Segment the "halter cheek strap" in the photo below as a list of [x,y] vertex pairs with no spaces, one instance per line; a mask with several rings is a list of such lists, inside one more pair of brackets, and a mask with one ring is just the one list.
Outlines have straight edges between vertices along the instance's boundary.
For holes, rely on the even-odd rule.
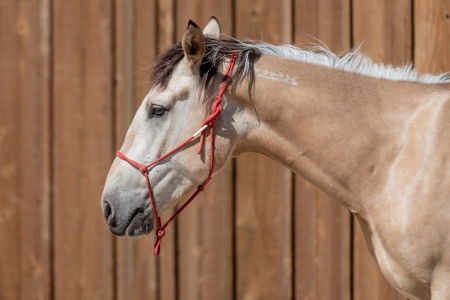
[[[212,113],[203,123],[200,129],[190,137],[175,148],[149,164],[142,164],[130,159],[119,150],[117,150],[116,155],[140,171],[145,178],[150,199],[153,210],[158,227],[156,240],[153,252],[155,256],[159,255],[161,242],[165,234],[165,230],[170,223],[180,214],[205,187],[210,180],[212,176],[214,164],[214,123],[216,119],[220,114],[222,110],[222,97],[224,93],[237,57],[237,52],[233,53],[229,62],[227,70],[223,78],[218,95],[216,96],[212,106]],[[200,155],[204,142],[207,127],[210,127],[210,170],[208,176],[192,195],[174,214],[164,225],[161,225],[161,221],[156,209],[156,205],[152,193],[149,179],[148,168],[156,164],[165,158],[171,155],[178,150],[183,147],[192,140],[200,135],[200,139],[198,151]]]

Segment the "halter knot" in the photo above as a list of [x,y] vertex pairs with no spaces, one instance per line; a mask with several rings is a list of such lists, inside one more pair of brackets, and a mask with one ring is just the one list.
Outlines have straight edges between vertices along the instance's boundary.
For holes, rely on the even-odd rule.
[[144,165],[141,165],[139,168],[139,170],[144,176],[147,172],[147,167]]
[[165,230],[161,229],[160,228],[157,232],[157,235],[158,239],[163,239],[161,238],[165,236]]
[[212,106],[213,113],[217,111],[218,108],[220,112],[221,110],[221,104],[222,100],[220,96],[216,96]]
[[200,185],[196,188],[200,191],[204,191],[204,185]]

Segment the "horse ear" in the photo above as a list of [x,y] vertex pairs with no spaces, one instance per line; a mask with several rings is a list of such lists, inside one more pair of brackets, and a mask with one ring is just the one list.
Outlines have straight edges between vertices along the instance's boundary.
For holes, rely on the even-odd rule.
[[185,55],[188,60],[191,67],[195,66],[200,63],[205,53],[205,43],[203,34],[201,30],[193,21],[189,20],[187,28],[183,36],[182,45]]
[[205,36],[218,39],[220,35],[221,27],[220,29],[220,24],[218,20],[215,16],[211,16],[209,23],[206,26],[203,31],[203,33]]

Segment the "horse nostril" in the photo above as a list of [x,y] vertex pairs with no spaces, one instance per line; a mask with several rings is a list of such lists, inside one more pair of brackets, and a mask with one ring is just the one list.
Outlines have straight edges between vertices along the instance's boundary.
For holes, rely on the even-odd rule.
[[108,222],[110,216],[112,212],[112,211],[111,207],[109,203],[105,201],[105,204],[103,209],[103,213],[106,221]]

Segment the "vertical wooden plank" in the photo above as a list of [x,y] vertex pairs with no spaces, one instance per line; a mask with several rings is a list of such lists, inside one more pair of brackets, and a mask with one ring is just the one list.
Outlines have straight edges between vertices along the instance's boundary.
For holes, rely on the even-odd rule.
[[0,52],[0,89],[2,96],[0,103],[0,255],[0,299],[50,299],[50,282],[51,278],[50,253],[50,159],[49,155],[50,137],[49,131],[50,77],[50,1],[31,2],[27,1],[13,1],[1,0],[0,5],[0,44],[3,48]]
[[296,201],[295,205],[296,231],[295,260],[296,272],[295,295],[297,299],[351,299],[350,256],[350,217],[348,212],[341,207],[336,207],[336,203],[303,179],[297,178],[296,187]]
[[135,97],[134,84],[135,69],[134,60],[134,23],[134,6],[132,1],[122,0],[115,0],[115,26],[114,31],[115,43],[114,47],[115,51],[115,108],[116,112],[114,118],[115,123],[114,127],[116,134],[114,148],[120,147],[123,142],[125,136],[136,110],[134,102]]
[[158,42],[157,40],[158,46],[158,53],[162,52],[173,44],[175,43],[175,25],[176,21],[175,14],[175,4],[176,6],[175,0],[158,0]]
[[[292,173],[269,158],[254,154],[244,154],[237,159],[236,180],[236,280],[236,297],[240,299],[289,299],[293,298],[292,249]],[[236,35],[240,38],[260,39],[266,42],[277,44],[292,42],[292,1],[263,1],[245,0],[236,2]]]
[[[116,148],[120,148],[128,128],[136,112],[149,88],[147,75],[149,63],[155,57],[157,46],[157,21],[156,1],[135,0],[137,1],[116,0],[115,5],[115,41],[115,47],[116,76],[117,84],[115,92]],[[157,260],[152,254],[154,235],[153,234],[138,239],[124,238],[116,238],[117,286],[118,299],[140,299],[147,298],[156,299],[159,293],[158,284],[158,265]],[[170,243],[168,238],[165,242],[165,246]]]
[[54,245],[55,299],[113,299],[113,269],[112,238],[105,224],[99,204],[102,190],[111,159],[110,152],[112,148],[112,110],[111,71],[112,67],[111,40],[111,22],[112,16],[111,1],[53,1],[54,73],[54,171]]
[[235,8],[236,32],[237,38],[248,38],[258,40],[275,44],[292,43],[293,22],[292,17],[292,0],[269,1],[245,0],[237,2]]
[[[392,1],[386,0],[381,1],[359,0],[353,0],[353,33],[354,45],[362,44],[361,51],[370,57],[376,62],[389,63],[396,65],[406,64],[411,62],[412,48],[412,22],[411,18],[412,12],[411,0]],[[355,218],[354,223],[353,251],[354,255],[353,262],[353,285],[354,299],[405,299],[387,283],[367,249],[363,234],[358,222]]]
[[296,0],[295,5],[295,44],[300,47],[312,44],[320,44],[321,40],[330,50],[336,53],[340,53],[349,49],[351,41],[350,23],[351,19],[350,12],[350,0],[337,0],[339,1],[327,0],[312,1],[302,0]]
[[291,185],[292,175],[288,170],[260,155],[252,154],[243,154],[237,160],[236,223],[236,269],[237,299],[292,299],[292,261],[291,194]]
[[416,1],[414,3],[414,22],[415,26],[414,37],[415,44],[414,59],[416,68],[419,72],[437,74],[450,71],[450,53],[448,46],[450,43],[450,2],[445,0],[431,1]]
[[220,22],[222,34],[231,35],[233,30],[232,9],[232,1],[230,0],[221,1],[217,0],[208,1],[194,0],[190,0],[186,1],[178,0],[176,7],[176,30],[177,28],[176,35],[177,41],[180,41],[190,19],[192,20],[202,28],[209,22],[211,16],[216,16]]
[[156,0],[135,0],[133,11],[134,16],[133,21],[134,29],[134,48],[135,84],[135,109],[139,107],[149,88],[148,83],[148,69],[149,65],[156,54],[157,48],[157,21]]
[[[351,299],[351,257],[350,253],[351,242],[350,213],[343,207],[312,186],[300,176],[296,176],[295,189],[294,215],[295,233],[295,299]],[[317,39],[321,41],[332,51],[340,53],[350,48],[350,0],[335,1],[327,0],[314,1],[298,0],[295,3],[295,42],[297,46],[318,44]]]
[[[233,247],[232,234],[233,230],[232,207],[232,166],[228,165],[223,171],[214,177],[205,190],[177,220],[178,236],[178,298],[183,299],[233,299]],[[177,2],[177,36],[180,41],[190,18],[203,28],[209,20],[211,15],[216,15],[221,23],[223,33],[231,34],[232,23],[231,14],[231,1],[211,1],[188,0]]]
[[1,31],[0,40],[2,45],[8,45],[0,53],[0,67],[8,76],[1,75],[0,80],[0,86],[5,100],[0,101],[0,143],[0,165],[1,169],[0,192],[0,223],[2,227],[0,234],[1,241],[0,248],[0,261],[1,265],[0,272],[0,294],[3,299],[16,299],[20,298],[20,236],[16,234],[20,221],[20,196],[18,180],[18,171],[20,163],[17,150],[21,148],[14,130],[17,126],[20,114],[20,107],[16,98],[20,88],[20,82],[17,78],[19,61],[18,52],[17,33],[15,32],[18,3],[5,0],[1,2],[2,8],[0,12]]
[[412,0],[391,1],[387,0],[378,1],[362,0],[353,0],[353,46],[361,45],[361,52],[367,55],[376,62],[398,65],[409,64],[412,59]]
[[133,271],[130,288],[131,292],[125,299],[143,299],[147,298],[152,299],[157,299],[158,292],[157,271],[157,264],[152,252],[154,240],[154,236],[146,236],[132,241],[134,242],[133,249]]

